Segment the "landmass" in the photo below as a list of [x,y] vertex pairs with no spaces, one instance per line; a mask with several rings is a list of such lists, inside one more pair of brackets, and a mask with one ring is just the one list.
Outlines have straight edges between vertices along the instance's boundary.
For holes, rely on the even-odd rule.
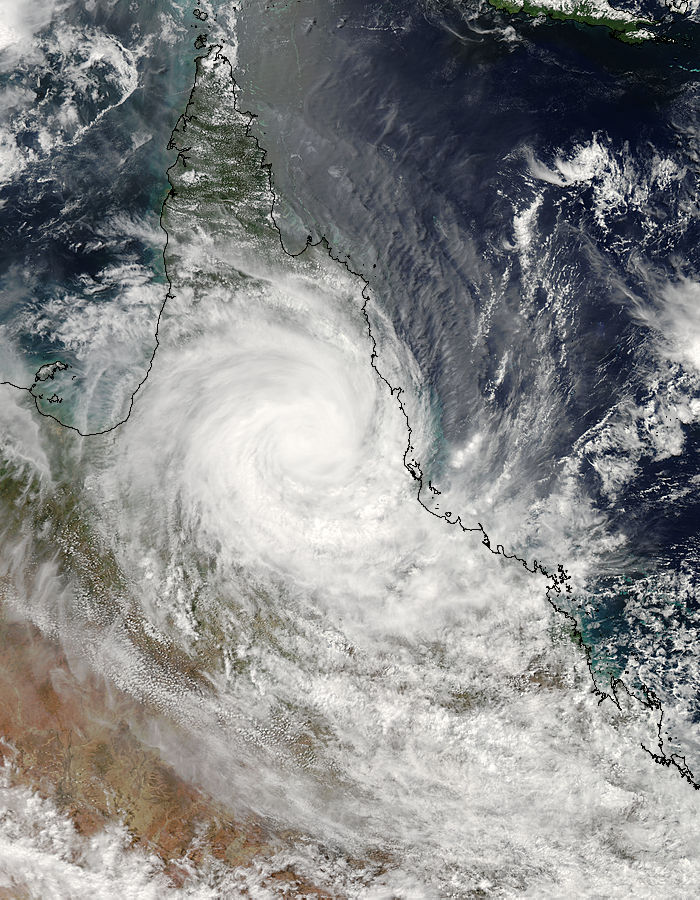
[[37,371],[35,375],[35,383],[49,380],[53,380],[57,372],[64,371],[71,367],[66,363],[58,360],[53,362],[42,365]]
[[[96,675],[77,680],[62,649],[32,626],[0,621],[0,681],[6,701],[0,705],[0,731],[11,744],[0,750],[0,760],[13,767],[13,780],[41,790],[69,815],[82,835],[93,836],[118,814],[124,822],[134,845],[154,851],[173,884],[187,884],[188,872],[184,864],[210,856],[233,867],[247,865],[252,859],[274,855],[277,846],[263,823],[252,818],[233,820],[225,806],[187,783],[156,751],[141,740],[137,728],[127,725],[154,711],[141,711],[129,697],[107,687]],[[173,134],[170,146],[178,152],[168,197],[186,201],[189,187],[199,204],[207,200],[221,207],[221,184],[226,185],[226,198],[252,232],[271,220],[271,240],[282,242],[274,217],[274,197],[269,166],[264,163],[264,152],[249,129],[254,117],[235,108],[231,123],[217,121],[217,129],[200,125],[215,160],[237,159],[234,175],[221,163],[220,179],[183,181],[182,174],[195,171],[192,146],[196,144],[195,89],[213,75],[219,75],[221,89],[235,94],[234,69],[216,45],[199,59],[190,101]],[[440,491],[428,480],[414,455],[413,434],[400,387],[392,384],[382,372],[367,302],[361,307],[370,343],[370,364],[398,404],[406,420],[407,444],[402,463],[415,483],[417,501],[427,513],[464,532],[479,532],[484,550],[511,560],[542,580],[547,600],[570,630],[571,638],[584,652],[596,695],[619,706],[630,695],[621,680],[612,678],[604,690],[597,684],[589,647],[576,620],[557,600],[570,590],[568,572],[560,565],[555,571],[507,552],[502,544],[493,542],[482,524],[466,525],[458,514],[440,509]],[[605,2],[591,3],[562,2],[558,7],[528,0],[489,0],[490,5],[504,10],[604,26],[620,39],[633,44],[648,39],[644,29],[652,23],[615,10]],[[79,530],[74,540],[65,542],[65,567],[76,566],[96,579],[86,592],[105,599],[104,582],[114,582],[115,616],[123,590],[113,559],[99,556],[93,540]],[[650,691],[635,699],[658,716],[658,745],[644,750],[658,765],[674,769],[697,790],[700,786],[682,757],[665,752],[662,734],[663,711],[657,697]],[[290,868],[270,876],[275,886],[308,896],[327,896]],[[171,646],[157,653],[186,678],[196,678],[187,659],[177,657]],[[41,366],[35,374],[35,384],[49,381],[70,366],[58,360]],[[64,540],[73,518],[59,508],[51,519]],[[167,292],[163,304],[174,298],[166,259]],[[321,248],[350,271],[324,242]],[[162,307],[156,325],[154,355],[157,349]],[[178,210],[168,210],[174,226],[178,223]],[[545,681],[540,672],[531,676],[535,685]],[[139,631],[134,640],[145,644],[148,636]],[[61,692],[56,690],[57,672],[63,676]],[[61,402],[55,393],[48,403]],[[0,485],[4,493],[13,486]],[[142,383],[150,372],[153,356]]]
[[522,13],[534,17],[545,16],[554,20],[570,21],[592,26],[601,26],[607,28],[612,36],[627,43],[636,44],[655,39],[656,35],[652,30],[656,24],[653,20],[638,17],[609,5],[605,0],[529,0],[487,0],[492,7],[511,13]]

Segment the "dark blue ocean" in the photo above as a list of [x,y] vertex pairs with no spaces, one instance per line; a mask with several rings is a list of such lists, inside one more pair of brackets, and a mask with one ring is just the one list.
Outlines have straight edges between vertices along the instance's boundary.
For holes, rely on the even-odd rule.
[[[255,126],[281,196],[277,217],[290,250],[326,234],[337,254],[366,277],[383,299],[400,337],[411,347],[439,413],[439,430],[428,469],[436,484],[451,478],[453,493],[487,518],[483,498],[497,491],[498,540],[523,555],[576,566],[571,554],[595,557],[570,607],[590,643],[602,681],[627,671],[631,687],[682,696],[687,715],[697,722],[695,655],[698,523],[698,418],[698,395],[696,337],[700,322],[698,188],[698,24],[669,15],[661,41],[629,47],[601,28],[511,16],[461,4],[332,4],[298,3],[272,13],[254,5],[241,17],[239,66],[243,106],[258,115]],[[568,531],[568,559],[553,556],[551,536],[542,537],[544,527]],[[449,460],[477,442],[479,448],[454,471]],[[585,503],[593,524],[568,504]]]
[[[3,605],[68,647],[78,663],[182,727],[181,746],[156,724],[140,733],[181,775],[237,812],[259,815],[281,842],[276,872],[293,865],[334,897],[694,896],[700,884],[698,789],[700,782],[700,601],[700,24],[696,13],[650,2],[630,12],[654,18],[653,39],[627,44],[604,27],[498,11],[480,0],[302,0],[205,4],[98,2],[51,4],[0,32],[0,420],[2,531],[0,586]],[[102,594],[92,567],[62,558],[61,525],[39,510],[60,495],[121,574]],[[153,640],[179,648],[203,674],[202,688],[161,675],[164,652],[125,637],[133,617]],[[245,878],[246,896],[271,897],[268,862],[254,862]],[[202,897],[225,882],[192,864]],[[407,443],[422,472],[420,503],[403,454]]]

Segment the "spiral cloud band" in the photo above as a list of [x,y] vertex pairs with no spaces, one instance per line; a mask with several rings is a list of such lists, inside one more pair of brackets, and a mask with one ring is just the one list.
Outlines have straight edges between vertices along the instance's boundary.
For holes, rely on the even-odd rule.
[[[415,364],[364,286],[321,243],[293,258],[285,252],[271,217],[273,198],[262,157],[236,104],[230,67],[215,49],[199,62],[197,87],[172,139],[179,156],[170,173],[173,190],[165,205],[167,302],[158,324],[158,351],[126,425],[85,444],[72,435],[33,467],[82,472],[73,510],[90,523],[68,549],[81,560],[82,594],[55,577],[52,558],[32,602],[80,657],[156,711],[146,738],[180,772],[237,812],[258,814],[293,852],[294,865],[339,895],[362,898],[500,895],[561,896],[578,892],[585,871],[597,896],[632,895],[642,865],[659,895],[673,866],[681,873],[685,847],[668,841],[667,806],[688,821],[687,840],[697,846],[697,818],[680,782],[658,766],[650,776],[628,752],[650,733],[631,711],[598,706],[584,657],[543,601],[542,580],[482,546],[483,533],[452,527],[417,504],[415,484],[403,463],[409,434],[399,399],[379,373],[405,389],[415,456],[437,443],[419,391]],[[477,495],[489,456],[477,442],[460,463],[467,494]],[[666,870],[640,853],[644,829],[653,845],[667,848]],[[90,557],[89,534],[110,551]],[[30,554],[20,542],[11,567]],[[478,479],[469,469],[477,455],[483,461]]]

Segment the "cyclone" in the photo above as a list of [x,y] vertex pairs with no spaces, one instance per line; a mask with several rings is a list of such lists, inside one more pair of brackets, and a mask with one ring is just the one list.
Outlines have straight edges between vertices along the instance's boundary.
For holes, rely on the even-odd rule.
[[[2,741],[0,888],[78,895],[239,896],[445,897],[696,896],[700,818],[687,772],[696,773],[693,559],[677,542],[692,537],[698,404],[695,143],[673,143],[680,124],[694,137],[698,130],[664,86],[628,77],[644,57],[686,82],[685,56],[663,46],[624,47],[621,66],[588,30],[449,3],[203,4],[192,11],[159,1],[139,10],[96,2],[64,23],[28,20],[44,62],[22,64],[21,79],[55,82],[33,114],[19,104],[5,120],[12,133],[38,136],[4,186],[29,199],[50,171],[70,202],[55,204],[55,235],[42,208],[21,229],[8,202],[6,236],[22,263],[12,275],[1,332],[5,383],[0,410],[0,550]],[[180,79],[168,42],[196,37],[194,81]],[[38,291],[41,255],[52,278]],[[643,113],[639,83],[657,105]],[[594,46],[615,78],[588,58]],[[89,115],[80,126],[64,98]],[[49,52],[62,31],[64,55]]]
[[[547,613],[541,579],[483,548],[481,531],[466,533],[422,509],[404,459],[409,439],[406,416],[384,373],[405,389],[413,446],[440,444],[416,364],[363,281],[338,262],[323,242],[290,257],[270,216],[274,199],[254,143],[239,139],[248,122],[235,106],[227,64],[213,52],[201,65],[189,118],[175,131],[175,146],[186,148],[169,174],[175,191],[164,207],[170,289],[158,333],[158,352],[126,424],[82,448],[90,509],[123,574],[122,615],[143,617],[145,634],[184,650],[202,680],[197,686],[153,678],[157,655],[133,646],[125,655],[119,629],[103,630],[98,664],[112,674],[116,660],[131,660],[116,681],[138,695],[156,696],[187,736],[177,748],[155,733],[172,760],[218,797],[309,837],[293,846],[315,878],[324,870],[348,895],[463,896],[499,883],[504,889],[556,880],[569,891],[577,878],[568,861],[571,846],[583,847],[581,866],[596,864],[600,892],[613,880],[628,891],[636,874],[605,846],[605,834],[590,840],[586,823],[601,816],[616,832],[623,853],[636,853],[641,809],[633,800],[643,788],[659,810],[666,790],[681,804],[681,784],[668,779],[654,786],[627,757],[629,742],[649,739],[656,722],[639,722],[636,710],[599,709],[584,658]],[[230,187],[221,146],[236,144],[236,174],[247,182]],[[382,866],[354,872],[344,860],[381,854]],[[474,500],[478,485],[464,465],[464,493]],[[213,110],[218,128],[209,130],[205,112]],[[329,846],[338,863],[322,863]]]
[[[121,479],[126,488],[122,499],[131,510],[158,505],[168,522],[179,526],[182,542],[204,555],[213,554],[229,572],[244,570],[252,580],[281,580],[307,590],[360,595],[370,584],[375,591],[390,578],[391,567],[405,554],[396,542],[397,517],[405,519],[411,481],[401,463],[406,437],[398,405],[369,363],[370,344],[361,312],[361,284],[352,307],[328,290],[302,293],[299,286],[269,285],[247,305],[208,297],[199,305],[197,333],[188,342],[161,354],[119,449]],[[275,320],[280,307],[284,308],[283,320]]]

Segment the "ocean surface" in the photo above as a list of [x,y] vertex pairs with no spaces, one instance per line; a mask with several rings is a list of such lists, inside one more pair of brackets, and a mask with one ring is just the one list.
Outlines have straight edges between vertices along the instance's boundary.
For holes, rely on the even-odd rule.
[[[698,27],[687,20],[673,42],[627,47],[598,28],[520,21],[517,34],[508,15],[486,26],[475,10],[441,4],[410,9],[403,5],[318,7],[301,3],[272,17],[254,5],[241,17],[240,62],[243,105],[260,116],[253,127],[267,151],[281,198],[277,219],[292,253],[309,234],[327,236],[336,253],[368,278],[421,371],[423,392],[438,419],[422,458],[425,471],[449,494],[452,506],[489,521],[497,538],[519,554],[586,571],[572,606],[602,670],[679,698],[694,722],[691,681],[697,534],[697,343],[697,75],[690,72]],[[670,638],[668,617],[681,627]]]
[[[445,0],[207,4],[99,2],[46,4],[30,17],[0,3],[0,231],[0,589],[4,629],[32,627],[32,654],[58,653],[49,675],[2,664],[17,684],[49,681],[58,698],[106,696],[82,715],[99,731],[118,719],[143,754],[155,754],[177,784],[208,798],[241,829],[237,839],[215,838],[203,812],[176,849],[130,812],[136,795],[149,817],[165,796],[133,782],[115,789],[92,744],[71,788],[28,761],[29,719],[2,719],[4,772],[0,795],[0,886],[38,896],[335,896],[364,898],[693,896],[700,888],[700,731],[697,574],[700,485],[699,28],[695,12],[654,4],[632,11],[656,21],[654,40],[625,44],[604,28]],[[60,725],[79,747],[88,727],[71,706]],[[87,808],[104,810],[94,832],[82,827]],[[116,760],[119,739],[99,738]]]

